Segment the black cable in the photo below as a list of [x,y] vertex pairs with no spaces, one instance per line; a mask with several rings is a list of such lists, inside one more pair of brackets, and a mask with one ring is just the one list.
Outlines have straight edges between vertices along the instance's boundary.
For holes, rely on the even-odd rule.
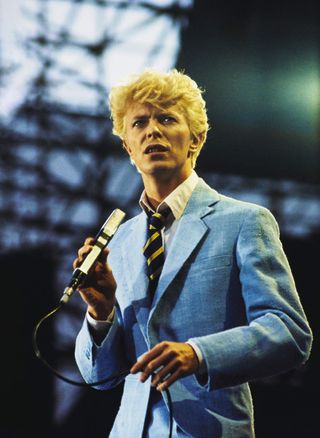
[[37,335],[40,327],[43,322],[48,318],[53,315],[62,308],[64,303],[61,302],[58,306],[42,318],[40,320],[36,325],[33,334],[33,347],[35,354],[50,370],[54,375],[68,383],[73,385],[87,387],[92,387],[106,383],[108,380],[112,380],[114,378],[120,377],[124,375],[128,375],[130,372],[130,370],[125,370],[121,372],[116,373],[104,379],[97,381],[89,383],[85,382],[81,382],[73,380],[61,374],[46,361],[41,354],[40,350],[37,344]]
[[[130,369],[124,370],[111,375],[109,377],[93,382],[88,383],[76,381],[65,376],[61,374],[53,367],[52,367],[42,355],[38,346],[37,339],[39,329],[43,322],[51,316],[52,316],[56,313],[64,306],[64,302],[60,301],[60,304],[50,312],[40,319],[36,325],[33,331],[33,335],[32,340],[33,349],[37,358],[43,362],[46,366],[55,376],[64,381],[70,384],[75,386],[86,387],[94,387],[105,383],[110,380],[124,376],[130,374]],[[169,425],[169,437],[167,438],[172,438],[173,422],[173,414],[172,401],[169,389],[165,389],[168,404],[170,424]]]
[[170,393],[168,389],[165,389],[165,391],[167,398],[169,413],[169,418],[170,422],[169,427],[169,438],[172,438],[173,424],[173,410],[172,401]]

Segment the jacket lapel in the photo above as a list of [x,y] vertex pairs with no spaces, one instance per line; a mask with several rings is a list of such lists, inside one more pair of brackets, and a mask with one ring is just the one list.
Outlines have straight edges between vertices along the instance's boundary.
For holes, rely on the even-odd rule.
[[204,237],[207,231],[207,226],[203,220],[205,216],[212,213],[214,209],[214,205],[219,201],[219,196],[217,192],[209,187],[202,179],[200,179],[187,205],[184,213],[181,218],[169,251],[165,261],[153,302],[153,308],[150,314],[149,319],[151,318],[154,310],[165,291],[172,282],[198,245]]

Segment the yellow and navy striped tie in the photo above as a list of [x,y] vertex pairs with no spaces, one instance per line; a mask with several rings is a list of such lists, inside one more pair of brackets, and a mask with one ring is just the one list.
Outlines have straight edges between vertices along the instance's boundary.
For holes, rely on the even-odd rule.
[[162,240],[161,230],[165,225],[165,220],[169,213],[170,213],[170,209],[167,209],[161,213],[157,212],[148,217],[148,240],[143,248],[143,252],[147,260],[147,264],[149,279],[149,290],[152,294],[155,291],[164,262],[164,248]]

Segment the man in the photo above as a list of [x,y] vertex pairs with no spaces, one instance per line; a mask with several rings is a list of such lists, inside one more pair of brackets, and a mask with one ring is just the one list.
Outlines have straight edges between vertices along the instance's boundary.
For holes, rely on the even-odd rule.
[[[168,436],[169,414],[165,390],[169,390],[172,400],[174,422],[173,437],[220,438],[254,438],[253,411],[248,381],[287,371],[304,363],[310,354],[312,335],[297,293],[287,260],[281,245],[276,221],[267,209],[223,196],[208,186],[194,171],[196,159],[206,139],[208,124],[202,92],[191,78],[175,70],[165,74],[148,70],[113,88],[110,95],[110,105],[115,134],[122,139],[123,145],[142,178],[145,187],[140,199],[142,213],[122,224],[85,286],[78,290],[89,308],[76,343],[76,358],[80,371],[87,382],[96,381],[128,369],[121,405],[109,437],[126,438],[162,438]],[[93,239],[87,238],[73,266],[78,267],[92,247]],[[107,389],[119,384],[122,377],[116,377],[98,388]],[[160,238],[160,246],[148,253],[149,247]],[[165,227],[157,229],[152,221],[154,217]],[[150,272],[154,262],[157,268]]]

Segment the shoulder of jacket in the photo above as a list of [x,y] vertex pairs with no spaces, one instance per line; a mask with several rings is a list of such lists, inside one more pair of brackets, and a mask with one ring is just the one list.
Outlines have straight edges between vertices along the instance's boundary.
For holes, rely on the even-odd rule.
[[221,208],[225,208],[234,209],[239,211],[243,211],[245,213],[267,213],[265,214],[271,213],[269,209],[266,207],[259,204],[247,201],[242,200],[224,195],[220,193],[219,192],[220,201],[219,205],[220,203]]

